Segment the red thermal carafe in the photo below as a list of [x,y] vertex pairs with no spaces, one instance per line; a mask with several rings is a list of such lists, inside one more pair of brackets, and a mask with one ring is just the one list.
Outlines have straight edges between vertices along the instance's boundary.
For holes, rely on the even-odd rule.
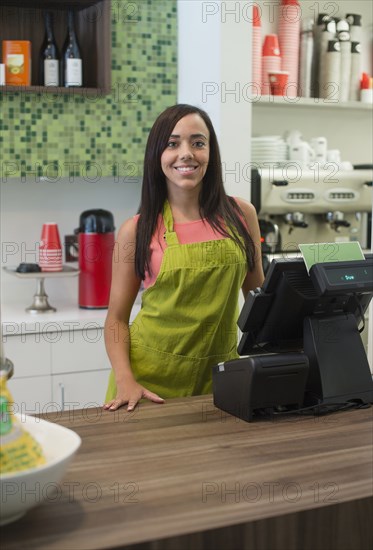
[[115,240],[114,229],[115,231],[113,216],[109,211],[99,209],[95,210],[87,210],[80,215],[80,224],[78,230],[79,270],[79,295],[78,297],[79,307],[91,309],[104,308],[108,307],[111,282],[112,268],[112,258]]

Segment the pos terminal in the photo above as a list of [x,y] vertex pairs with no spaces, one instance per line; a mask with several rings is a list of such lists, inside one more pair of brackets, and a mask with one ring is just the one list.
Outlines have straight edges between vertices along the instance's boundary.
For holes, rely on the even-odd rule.
[[287,407],[294,411],[309,407],[324,405],[344,406],[373,403],[373,387],[372,376],[360,334],[365,325],[364,315],[373,296],[373,254],[366,254],[364,260],[319,263],[312,266],[308,275],[303,259],[281,259],[272,261],[262,287],[250,292],[239,316],[238,325],[243,334],[238,347],[239,359],[218,364],[213,367],[213,383],[214,405],[249,422],[258,415]]

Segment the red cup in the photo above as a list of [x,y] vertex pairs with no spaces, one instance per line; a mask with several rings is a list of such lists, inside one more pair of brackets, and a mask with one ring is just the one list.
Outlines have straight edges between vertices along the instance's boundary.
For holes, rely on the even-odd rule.
[[268,76],[270,85],[271,95],[278,96],[284,96],[286,92],[286,87],[288,82],[289,72],[287,71],[269,71]]
[[261,27],[261,13],[258,6],[254,4],[253,9],[253,26],[256,27]]
[[58,250],[62,249],[57,223],[44,223],[42,229],[40,245],[40,248]]
[[43,223],[40,245],[39,248],[39,264],[42,271],[62,271],[63,268],[62,263],[62,249],[57,223]]
[[277,34],[269,34],[265,36],[263,46],[263,56],[280,56],[280,51],[279,42]]

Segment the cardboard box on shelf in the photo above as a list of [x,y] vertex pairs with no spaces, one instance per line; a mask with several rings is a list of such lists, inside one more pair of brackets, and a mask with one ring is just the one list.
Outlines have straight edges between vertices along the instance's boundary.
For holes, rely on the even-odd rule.
[[3,62],[5,65],[5,81],[6,85],[27,86],[31,86],[31,42],[22,40],[5,40],[2,42],[3,58]]

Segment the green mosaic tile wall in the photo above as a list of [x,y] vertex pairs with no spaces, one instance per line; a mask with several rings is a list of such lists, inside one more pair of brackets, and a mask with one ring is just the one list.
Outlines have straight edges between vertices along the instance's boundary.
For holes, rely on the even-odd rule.
[[144,150],[148,133],[157,115],[165,108],[177,102],[177,15],[176,0],[134,0],[136,23],[123,22],[112,9],[112,93],[101,97],[88,97],[69,94],[45,98],[45,94],[25,93],[0,94],[0,155],[3,169],[2,178],[43,176],[54,182],[61,177],[82,177],[89,181],[94,181],[101,177],[114,175],[120,177],[141,176]]

